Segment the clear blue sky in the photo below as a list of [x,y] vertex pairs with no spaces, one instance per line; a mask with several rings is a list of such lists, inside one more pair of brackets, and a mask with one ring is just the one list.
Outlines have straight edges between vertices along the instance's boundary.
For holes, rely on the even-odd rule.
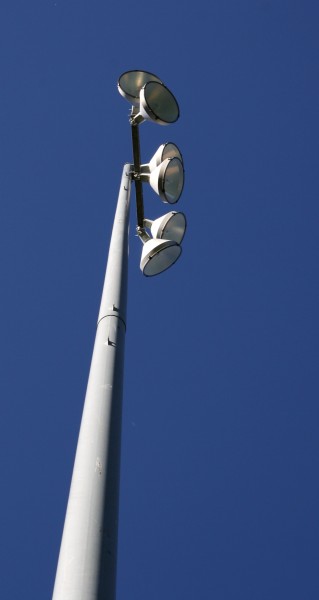
[[[134,235],[135,215],[132,210],[130,244],[129,297],[123,426],[118,577],[118,600],[319,600],[318,370],[319,148],[319,38],[318,34],[319,4],[314,0],[199,0],[193,3],[108,2],[100,0],[2,0],[0,11],[0,67],[1,353],[1,398],[0,429],[1,457],[1,598],[7,600],[43,600],[51,597],[76,444],[92,350],[110,234],[123,164],[132,161],[128,103],[116,92],[118,75],[129,69],[146,69],[158,75],[179,99],[181,119],[169,128],[146,123],[141,126],[141,157],[145,163],[162,142],[174,141],[183,153],[186,173],[185,188],[178,206],[189,218],[182,257],[172,269],[153,279],[144,278],[139,270],[140,242]],[[167,212],[152,190],[145,188],[145,213],[150,218]]]

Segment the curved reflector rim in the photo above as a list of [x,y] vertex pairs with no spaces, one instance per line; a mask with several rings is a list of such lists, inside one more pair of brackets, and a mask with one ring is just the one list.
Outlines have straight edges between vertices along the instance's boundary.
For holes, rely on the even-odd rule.
[[[121,95],[127,100],[138,107],[139,101],[140,91],[148,82],[153,81],[157,82],[162,84],[162,81],[155,75],[147,71],[139,70],[131,70],[125,72],[121,74],[118,80],[118,90]],[[127,80],[131,79],[131,81]]]
[[[167,241],[163,240],[161,247],[156,250],[156,248],[146,254],[146,255],[141,261],[140,267],[144,275],[148,277],[157,275],[161,273],[171,267],[177,261],[181,254],[182,250],[181,246],[177,242]],[[171,250],[172,249],[174,250],[175,256],[171,257],[169,263],[166,265],[162,265],[159,269],[154,272],[149,272],[152,270],[147,267],[156,268],[157,259],[159,255]]]
[[[154,81],[150,80],[142,88],[141,104],[142,104],[145,111],[151,119],[159,123],[164,124],[170,124],[175,123],[178,119],[180,115],[179,106],[177,101],[173,93],[160,81]],[[159,85],[167,92],[170,97],[170,100],[173,100],[173,104],[176,112],[176,116],[169,120],[162,115],[159,115],[150,104],[146,97],[147,87],[150,84],[154,84],[154,83]]]
[[[165,159],[162,164],[163,166],[160,171],[159,178],[159,194],[162,199],[165,199],[165,202],[169,204],[173,204],[177,203],[180,198],[183,191],[184,185],[184,169],[182,161],[177,157],[172,157],[174,158]],[[180,165],[181,188],[177,196],[176,194],[173,199],[169,199],[169,197],[166,190],[165,191],[166,177],[167,171],[171,165],[172,161],[178,161]]]

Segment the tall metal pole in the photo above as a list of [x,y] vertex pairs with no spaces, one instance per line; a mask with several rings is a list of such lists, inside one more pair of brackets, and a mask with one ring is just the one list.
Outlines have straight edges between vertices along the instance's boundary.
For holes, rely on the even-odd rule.
[[127,293],[129,208],[131,183],[131,164],[126,164],[123,171],[109,251],[108,260],[89,377],[64,527],[53,595],[53,600],[115,600],[120,462],[122,397]]

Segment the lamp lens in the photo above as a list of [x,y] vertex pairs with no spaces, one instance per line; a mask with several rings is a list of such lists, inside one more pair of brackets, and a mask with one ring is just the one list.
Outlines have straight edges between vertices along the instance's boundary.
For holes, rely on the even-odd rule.
[[184,173],[183,166],[179,158],[172,158],[169,162],[165,172],[164,181],[163,185],[165,197],[168,203],[173,203],[177,202],[182,192],[184,183]]
[[171,216],[165,225],[162,232],[161,237],[162,238],[175,241],[180,244],[182,241],[185,233],[186,227],[186,219],[184,213],[171,213]]
[[139,105],[139,93],[142,88],[147,82],[152,81],[161,82],[161,80],[155,75],[146,71],[135,70],[131,70],[124,73],[120,76],[118,83],[118,87],[120,94],[134,105]]
[[179,158],[183,163],[181,153],[178,148],[174,143],[169,142],[164,145],[164,146],[162,154],[162,158],[161,160],[163,161],[167,158],[171,158],[175,157]]
[[168,247],[165,247],[158,251],[152,256],[148,259],[143,269],[144,275],[149,276],[153,276],[159,274],[173,265],[181,254],[181,247],[177,244],[173,244]]
[[149,81],[144,87],[144,95],[145,101],[151,111],[158,120],[168,124],[176,121],[179,116],[179,108],[174,96],[163,84],[155,81]]

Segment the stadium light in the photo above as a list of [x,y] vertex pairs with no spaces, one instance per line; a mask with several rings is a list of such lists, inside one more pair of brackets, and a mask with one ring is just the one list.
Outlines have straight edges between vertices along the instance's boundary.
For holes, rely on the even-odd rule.
[[62,538],[52,600],[115,600],[118,526],[121,424],[128,271],[128,235],[131,185],[134,181],[136,196],[137,232],[143,244],[140,268],[145,276],[150,277],[165,271],[177,261],[182,251],[181,244],[186,228],[186,218],[184,214],[173,211],[154,220],[144,219],[143,183],[147,181],[163,201],[171,204],[178,201],[184,187],[184,171],[182,155],[176,145],[171,142],[161,145],[148,164],[141,164],[139,134],[139,124],[145,121],[152,121],[164,126],[176,122],[179,117],[179,108],[175,97],[158,77],[147,71],[136,70],[123,73],[118,80],[118,91],[132,106],[130,117],[132,138],[133,162],[124,165],[113,226],[93,352]]
[[144,219],[144,226],[150,229],[153,238],[162,239],[172,240],[180,244],[184,237],[186,229],[186,218],[184,214],[185,213],[172,211],[154,220]]

